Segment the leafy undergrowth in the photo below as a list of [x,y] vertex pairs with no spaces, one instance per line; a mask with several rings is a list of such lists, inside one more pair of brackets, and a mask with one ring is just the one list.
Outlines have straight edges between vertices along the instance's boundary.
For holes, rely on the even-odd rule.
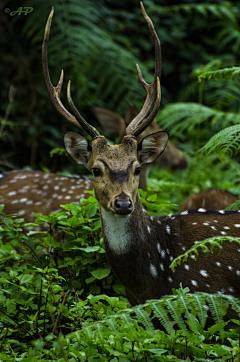
[[[150,301],[142,306],[130,307],[125,297],[123,288],[115,278],[107,261],[100,227],[99,208],[95,198],[91,196],[88,200],[81,199],[80,204],[65,205],[65,211],[47,216],[38,215],[35,224],[24,224],[24,220],[12,215],[6,217],[1,210],[0,241],[0,360],[28,362],[43,361],[69,362],[78,361],[110,361],[114,362],[141,361],[180,361],[184,359],[191,361],[211,361],[240,360],[239,347],[239,329],[227,329],[228,323],[223,319],[230,305],[240,315],[239,300],[228,296],[212,295],[201,293],[189,294],[187,289],[173,290],[173,296],[166,296],[160,300]],[[160,202],[155,196],[148,200],[145,195],[141,195],[154,211],[158,210]],[[22,226],[34,228],[41,225],[41,231],[32,230],[25,234]],[[213,322],[210,327],[206,327],[207,313],[212,314]],[[154,329],[152,319],[161,323],[161,329]],[[234,324],[240,324],[236,319]]]

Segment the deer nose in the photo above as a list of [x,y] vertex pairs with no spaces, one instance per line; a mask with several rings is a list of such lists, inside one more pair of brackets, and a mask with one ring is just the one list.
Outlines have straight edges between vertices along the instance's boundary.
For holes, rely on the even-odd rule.
[[133,208],[132,202],[129,200],[115,200],[114,205],[114,210],[115,210],[117,214],[122,215],[126,215],[132,212]]

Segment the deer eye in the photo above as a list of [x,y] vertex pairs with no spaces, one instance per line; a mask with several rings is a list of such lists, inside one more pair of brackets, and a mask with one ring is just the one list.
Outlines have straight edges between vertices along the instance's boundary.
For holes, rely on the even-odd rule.
[[93,168],[92,171],[93,171],[93,175],[96,176],[100,176],[101,175],[101,171],[97,168]]
[[141,174],[140,173],[141,167],[137,167],[134,174],[135,175],[137,176]]

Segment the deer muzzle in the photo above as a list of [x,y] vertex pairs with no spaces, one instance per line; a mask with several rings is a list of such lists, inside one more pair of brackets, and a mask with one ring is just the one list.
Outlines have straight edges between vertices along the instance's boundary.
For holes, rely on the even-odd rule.
[[119,215],[126,215],[130,214],[133,210],[132,200],[121,200],[116,199],[114,203],[114,208],[115,212]]

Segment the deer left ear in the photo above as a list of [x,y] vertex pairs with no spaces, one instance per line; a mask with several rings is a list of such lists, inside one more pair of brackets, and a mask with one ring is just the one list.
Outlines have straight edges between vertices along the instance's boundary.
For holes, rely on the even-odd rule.
[[84,164],[87,168],[92,149],[87,140],[82,136],[73,132],[65,132],[64,136],[64,140],[65,148],[68,154],[72,157],[74,161],[80,164]]
[[138,154],[140,163],[150,163],[152,162],[163,153],[168,141],[168,132],[166,131],[159,131],[159,132],[146,136],[138,145]]

